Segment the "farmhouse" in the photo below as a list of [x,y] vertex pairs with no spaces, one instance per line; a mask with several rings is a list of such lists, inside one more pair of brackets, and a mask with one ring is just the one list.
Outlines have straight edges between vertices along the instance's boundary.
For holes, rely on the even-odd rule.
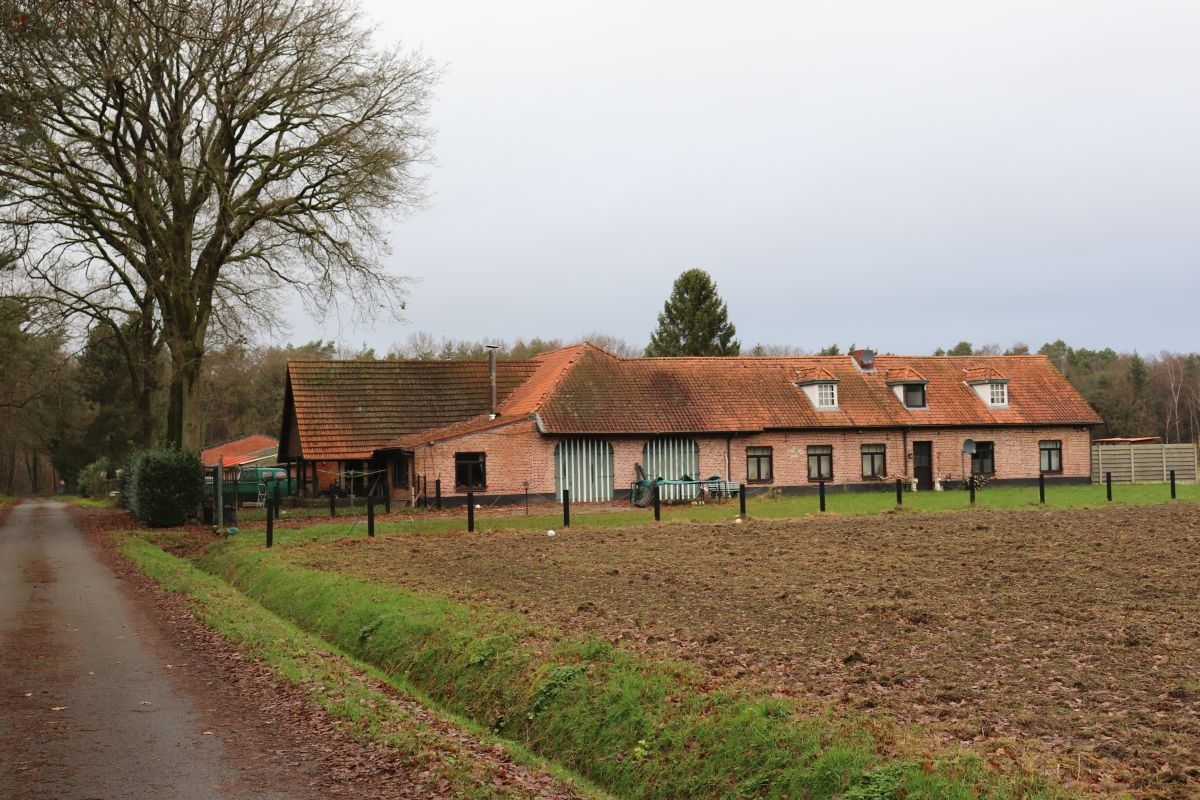
[[[279,459],[295,466],[306,492],[388,493],[405,500],[440,481],[442,496],[515,499],[528,493],[560,497],[565,487],[576,501],[604,501],[627,496],[638,478],[713,478],[788,491],[810,489],[822,480],[832,486],[858,488],[902,478],[924,491],[952,485],[973,474],[997,481],[1032,481],[1042,473],[1061,481],[1089,481],[1091,428],[1102,420],[1044,356],[891,356],[860,350],[846,356],[622,359],[586,342],[520,362],[298,361],[289,362]],[[665,497],[687,497],[694,487],[670,486]]]

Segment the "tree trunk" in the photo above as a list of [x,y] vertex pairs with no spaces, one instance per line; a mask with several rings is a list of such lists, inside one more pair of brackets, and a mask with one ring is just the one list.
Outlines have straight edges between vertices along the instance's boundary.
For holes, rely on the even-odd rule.
[[190,343],[171,345],[171,369],[166,438],[167,445],[188,452],[199,452],[202,446],[202,434],[203,428],[199,403],[199,377],[202,354],[201,350]]

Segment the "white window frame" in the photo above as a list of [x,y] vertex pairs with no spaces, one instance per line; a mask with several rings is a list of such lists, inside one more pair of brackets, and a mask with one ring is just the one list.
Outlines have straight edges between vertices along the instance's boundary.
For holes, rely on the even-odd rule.
[[1009,401],[1008,398],[1008,384],[999,382],[992,382],[989,388],[989,404],[993,406],[1007,406]]
[[833,383],[818,383],[816,386],[817,407],[823,409],[838,408],[838,396],[837,385]]

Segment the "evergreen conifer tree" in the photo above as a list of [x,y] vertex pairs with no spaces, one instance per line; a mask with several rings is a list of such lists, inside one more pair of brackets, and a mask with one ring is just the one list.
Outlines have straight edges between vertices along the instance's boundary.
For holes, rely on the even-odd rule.
[[658,318],[658,327],[652,334],[646,350],[646,356],[731,356],[740,354],[740,344],[735,337],[735,327],[728,319],[727,306],[718,294],[716,284],[708,273],[700,269],[691,269],[681,274],[675,281],[672,292]]

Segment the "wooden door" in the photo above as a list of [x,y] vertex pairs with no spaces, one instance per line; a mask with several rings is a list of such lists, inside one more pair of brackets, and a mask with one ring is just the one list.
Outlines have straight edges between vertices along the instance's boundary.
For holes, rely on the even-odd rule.
[[933,490],[932,441],[913,442],[913,474],[917,481],[917,488],[921,491]]

